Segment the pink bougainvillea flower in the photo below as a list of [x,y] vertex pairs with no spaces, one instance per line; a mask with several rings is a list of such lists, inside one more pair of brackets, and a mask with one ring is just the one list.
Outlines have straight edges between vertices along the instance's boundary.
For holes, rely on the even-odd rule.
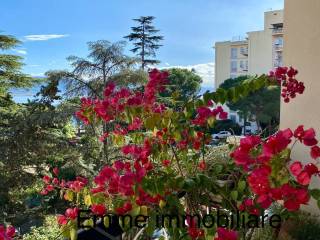
[[141,128],[143,123],[141,119],[137,117],[135,117],[132,122],[128,127],[128,130],[137,130]]
[[313,146],[317,144],[318,142],[315,138],[315,130],[313,128],[309,128],[309,129],[305,131],[303,137],[302,136],[303,143],[307,146]]
[[309,185],[311,178],[309,173],[305,171],[302,171],[297,177],[298,184],[299,182],[302,185]]
[[46,184],[49,184],[51,182],[51,178],[49,176],[45,175],[43,178],[43,182]]
[[109,82],[106,86],[104,91],[104,95],[105,97],[109,97],[113,92],[115,88],[115,84],[113,82]]
[[106,209],[105,205],[101,204],[94,204],[91,206],[91,210],[93,214],[98,216],[102,216],[106,213]]
[[0,240],[13,240],[13,239],[15,235],[15,228],[11,226],[6,227],[2,225],[0,225]]
[[290,184],[285,184],[281,187],[284,203],[284,207],[288,209],[290,211],[296,211],[300,209],[300,205],[303,204],[307,204],[310,198],[309,194],[307,190],[303,188],[295,188],[289,185]]
[[297,161],[295,162],[290,165],[290,169],[291,173],[295,176],[298,176],[302,170],[303,167],[301,162]]
[[206,162],[205,161],[201,161],[198,165],[198,167],[201,171],[205,171],[207,167],[206,164]]
[[57,176],[59,175],[59,168],[58,167],[54,167],[53,170],[54,175]]
[[313,146],[317,144],[318,142],[315,137],[315,130],[312,128],[310,128],[306,130],[304,130],[304,126],[303,125],[299,125],[294,132],[294,136],[301,142],[305,145],[308,146]]
[[238,238],[238,233],[236,231],[230,230],[223,228],[219,227],[217,230],[217,235],[219,236],[213,239],[216,240],[237,240]]
[[54,178],[52,181],[53,184],[55,185],[59,185],[59,181],[58,178]]
[[188,229],[188,233],[191,238],[191,239],[196,240],[194,239],[198,239],[204,236],[204,231],[205,230],[194,227],[191,227],[189,228]]
[[49,192],[53,191],[55,189],[54,186],[53,186],[49,184],[49,185],[46,186],[46,190]]
[[66,218],[71,219],[73,220],[77,218],[79,210],[78,208],[68,208],[65,213]]
[[162,165],[166,167],[168,167],[170,165],[171,161],[167,159],[166,159],[162,161]]
[[311,163],[307,164],[304,168],[304,172],[305,171],[311,176],[315,174],[318,174],[319,173],[319,169],[318,168],[315,164]]
[[316,159],[320,157],[320,147],[318,146],[313,146],[311,149],[310,154],[313,159]]
[[105,140],[109,135],[109,134],[110,133],[106,132],[101,136],[100,135],[99,139],[100,142],[104,142]]
[[66,225],[68,223],[68,219],[63,215],[58,215],[57,217],[57,221],[59,225]]

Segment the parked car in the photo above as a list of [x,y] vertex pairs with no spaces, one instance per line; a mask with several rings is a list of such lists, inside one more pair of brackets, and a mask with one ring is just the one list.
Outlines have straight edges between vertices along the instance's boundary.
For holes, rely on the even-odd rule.
[[224,139],[232,135],[229,131],[221,131],[216,134],[213,134],[212,137],[214,139]]

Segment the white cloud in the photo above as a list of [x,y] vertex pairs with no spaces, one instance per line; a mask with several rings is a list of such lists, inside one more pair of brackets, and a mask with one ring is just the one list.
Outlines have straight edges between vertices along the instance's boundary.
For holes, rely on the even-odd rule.
[[28,35],[24,36],[24,39],[28,41],[48,41],[46,40],[61,38],[70,36],[67,34],[37,34],[35,35]]
[[214,88],[214,84],[215,74],[214,72],[215,68],[215,64],[214,62],[211,62],[207,63],[200,64],[181,66],[182,65],[174,66],[164,67],[161,69],[168,68],[180,68],[192,70],[193,68],[197,74],[201,77],[203,81],[202,83],[202,87],[207,88]]
[[22,49],[18,49],[14,50],[14,51],[20,54],[25,55],[27,54],[27,51]]

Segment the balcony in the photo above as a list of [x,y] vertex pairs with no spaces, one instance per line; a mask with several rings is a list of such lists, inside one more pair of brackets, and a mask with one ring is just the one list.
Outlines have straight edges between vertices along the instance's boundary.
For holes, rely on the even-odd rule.
[[273,26],[272,31],[273,35],[279,35],[283,34],[283,23],[276,23],[278,24],[273,24]]
[[240,54],[245,55],[243,56],[248,56],[248,48],[240,48]]
[[283,45],[281,44],[274,44],[274,50],[277,51],[282,51],[283,49]]
[[239,70],[243,72],[247,72],[248,70],[248,66],[240,66],[240,69]]
[[273,65],[275,68],[283,66],[282,60],[275,60],[273,64]]
[[273,35],[283,34],[283,28],[274,28],[272,31]]

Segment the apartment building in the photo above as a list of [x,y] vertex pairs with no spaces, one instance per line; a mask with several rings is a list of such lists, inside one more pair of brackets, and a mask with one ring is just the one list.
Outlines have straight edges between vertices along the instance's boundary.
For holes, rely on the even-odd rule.
[[[215,87],[216,88],[227,79],[245,75],[253,75],[267,73],[274,68],[283,65],[283,10],[277,10],[273,11],[264,12],[264,29],[260,31],[255,31],[247,32],[247,36],[243,39],[235,39],[230,41],[218,42],[215,43]],[[228,112],[229,118],[236,122],[242,126],[244,125],[244,120],[240,118],[236,112],[232,111],[224,104],[224,109]],[[251,121],[246,124],[247,133],[258,131],[255,121]]]
[[216,88],[227,79],[237,77],[243,75],[251,75],[267,73],[273,68],[282,65],[283,35],[283,10],[276,10],[274,11],[269,11],[264,13],[264,29],[261,31],[256,31],[248,32],[246,38],[242,40],[236,40],[220,42],[215,42],[215,86]]

